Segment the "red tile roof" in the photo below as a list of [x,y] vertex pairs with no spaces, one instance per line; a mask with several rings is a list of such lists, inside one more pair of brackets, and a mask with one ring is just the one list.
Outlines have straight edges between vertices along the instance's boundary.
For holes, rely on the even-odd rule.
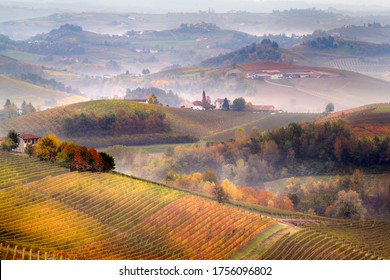
[[22,134],[18,135],[24,140],[27,140],[40,139],[41,137],[30,134]]

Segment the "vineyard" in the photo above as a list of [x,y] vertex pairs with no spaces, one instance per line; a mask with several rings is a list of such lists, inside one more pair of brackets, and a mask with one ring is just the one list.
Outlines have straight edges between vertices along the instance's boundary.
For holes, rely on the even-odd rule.
[[373,104],[347,110],[336,112],[331,114],[320,120],[321,122],[334,120],[342,118],[348,122],[352,130],[356,135],[363,136],[390,136],[390,107],[389,103],[382,103],[380,104]]
[[288,233],[284,235],[281,239],[265,252],[262,258],[267,259],[323,259],[327,260],[338,259],[354,260],[358,259],[361,260],[390,259],[390,243],[388,239],[390,235],[390,223],[377,221],[345,222],[334,222],[316,226],[310,225],[292,235]]
[[332,68],[344,70],[361,73],[372,74],[384,74],[389,72],[390,66],[388,63],[368,62],[361,60],[363,59],[357,58],[344,58],[340,59],[335,59],[331,60],[326,63],[325,62],[325,66]]
[[48,260],[73,259],[228,259],[236,258],[267,259],[390,259],[390,223],[377,221],[347,221],[324,218],[270,208],[241,204],[222,205],[213,200],[159,184],[118,174],[70,172],[54,164],[42,162],[19,155],[0,153],[0,181],[2,185],[0,192],[0,259]]
[[[117,175],[92,173],[58,173],[57,166],[47,167],[37,181],[24,183],[21,178],[25,175],[17,172],[36,162],[20,157],[25,161],[11,160],[20,156],[0,153],[1,168],[8,167],[15,169],[11,176],[17,181],[8,185],[0,191],[0,236],[2,259],[162,259],[227,259],[267,228],[275,224],[275,220],[236,207],[221,205],[214,201],[203,198],[148,182]],[[0,181],[6,180],[8,173],[1,173]]]

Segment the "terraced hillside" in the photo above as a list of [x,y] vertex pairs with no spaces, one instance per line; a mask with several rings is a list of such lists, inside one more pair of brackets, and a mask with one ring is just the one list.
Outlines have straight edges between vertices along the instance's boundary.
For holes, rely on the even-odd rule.
[[[2,258],[22,258],[23,251],[42,252],[51,255],[80,259],[227,259],[265,229],[275,224],[275,220],[236,207],[221,205],[213,201],[152,183],[112,174],[82,173],[66,173],[58,175],[57,167],[45,167],[47,173],[42,175],[42,179],[23,184],[17,171],[0,172],[1,182],[11,174],[16,181],[0,190],[0,240],[3,244]],[[22,161],[19,156],[0,153],[1,171],[6,167],[22,170],[35,163],[26,158]],[[52,172],[53,176],[44,177]],[[32,253],[34,260],[38,257]],[[24,258],[31,256],[25,253]]]
[[[135,103],[130,101],[118,100],[107,100],[105,101],[96,101],[86,102],[64,106],[20,117],[0,123],[0,134],[5,135],[11,129],[27,132],[38,135],[45,135],[50,132],[60,136],[64,139],[68,138],[64,133],[62,128],[65,118],[70,117],[74,114],[78,114],[83,113],[88,114],[92,113],[97,116],[106,115],[112,113],[119,114],[124,111],[126,112],[137,110],[145,111],[156,110],[165,113],[167,120],[170,122],[172,130],[166,135],[188,135],[211,140],[226,140],[234,136],[234,131],[239,127],[245,126],[250,130],[253,126],[257,126],[260,130],[264,130],[273,128],[283,126],[295,121],[309,121],[317,118],[320,114],[278,114],[272,115],[268,113],[237,112],[207,111],[200,112],[190,109],[171,108],[153,105]],[[109,146],[115,144],[128,144],[125,139],[109,137],[95,137],[92,144],[88,143],[91,141],[89,134],[73,140],[80,144],[92,146]],[[128,135],[134,135],[130,130]]]
[[[383,259],[390,259],[390,223],[371,221],[343,221],[275,210],[271,208],[256,208],[248,205],[243,207],[228,205],[222,205],[210,199],[148,181],[112,174],[68,172],[53,164],[47,164],[19,155],[0,153],[0,182],[8,181],[0,190],[0,259],[182,259]],[[270,218],[261,214],[264,212],[279,218]]]
[[309,225],[292,235],[288,233],[264,253],[262,259],[321,259],[330,260],[334,259],[361,260],[386,259],[390,259],[390,242],[387,240],[390,233],[390,223],[377,221],[343,222],[332,221],[331,223],[327,223],[320,225]]

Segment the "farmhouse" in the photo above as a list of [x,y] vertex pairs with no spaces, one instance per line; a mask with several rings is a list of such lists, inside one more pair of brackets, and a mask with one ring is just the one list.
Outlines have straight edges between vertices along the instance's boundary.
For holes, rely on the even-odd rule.
[[211,100],[209,96],[206,96],[205,90],[204,92],[203,90],[202,97],[202,101],[195,101],[191,104],[193,104],[192,109],[195,110],[211,110],[215,108],[211,103]]
[[38,141],[41,137],[30,134],[18,134],[19,142],[19,146],[15,149],[13,151],[21,153],[24,153],[26,146],[30,144],[33,145],[37,144]]
[[[224,101],[224,99],[219,98],[217,99],[216,99],[214,103],[215,107],[215,109],[220,110],[222,110]],[[228,100],[229,106],[231,106],[231,102],[232,101]]]

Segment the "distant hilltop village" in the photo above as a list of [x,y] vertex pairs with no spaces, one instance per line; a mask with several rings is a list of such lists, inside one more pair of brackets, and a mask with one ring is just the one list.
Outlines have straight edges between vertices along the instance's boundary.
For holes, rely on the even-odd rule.
[[202,101],[196,101],[192,102],[193,106],[191,108],[194,110],[223,110],[227,111],[231,110],[238,111],[245,111],[268,112],[277,112],[275,106],[271,105],[254,105],[249,102],[247,103],[244,98],[240,97],[235,99],[233,102],[225,97],[224,99],[218,97],[212,104],[211,97],[207,96],[205,91],[203,91],[202,96]]

